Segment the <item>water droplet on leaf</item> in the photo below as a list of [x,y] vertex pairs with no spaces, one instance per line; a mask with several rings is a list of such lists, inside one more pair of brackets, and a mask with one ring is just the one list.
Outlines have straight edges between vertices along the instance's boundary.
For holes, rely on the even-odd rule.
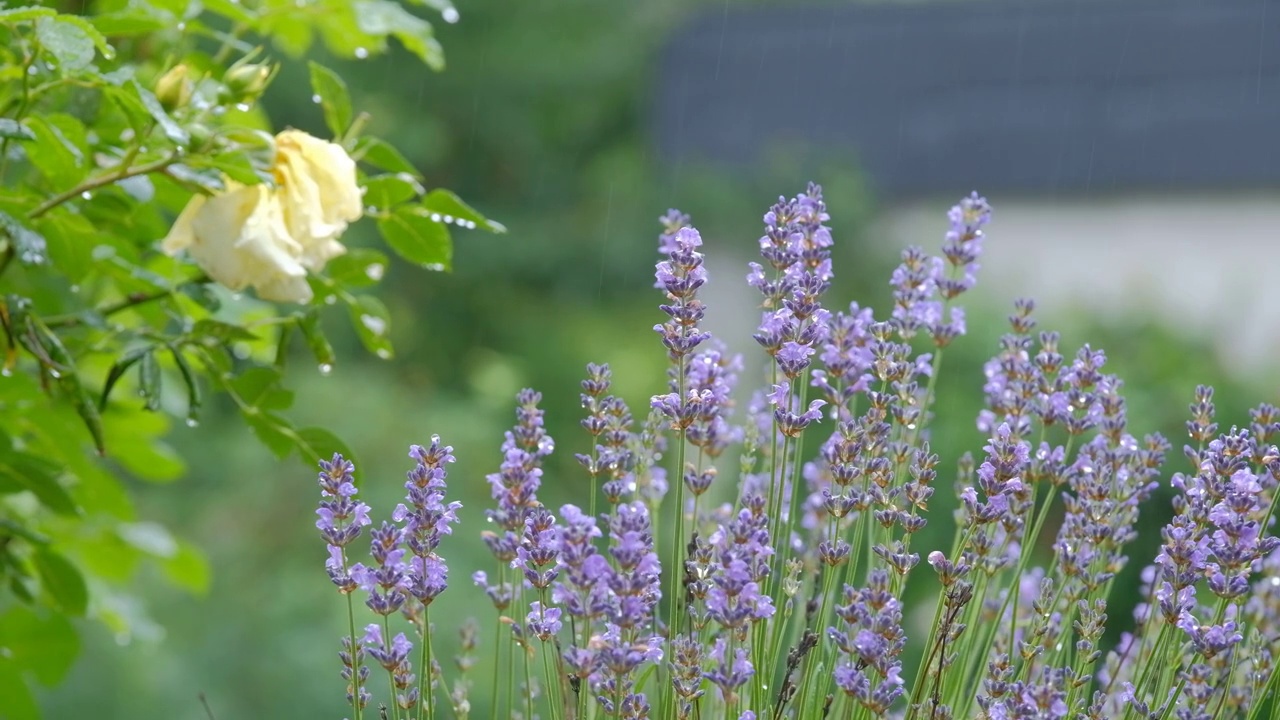
[[318,365],[318,370],[320,374],[326,376],[330,375],[333,369],[333,365],[329,363],[322,363]]
[[199,421],[193,417],[188,417],[185,422],[187,427],[194,428],[199,425]]
[[385,360],[391,358],[391,352],[385,348],[381,348],[376,351],[375,355],[379,358]]
[[369,54],[367,49],[363,47],[357,47],[354,51],[354,56],[358,59],[363,59],[367,58]]
[[379,263],[376,263],[366,266],[365,273],[371,280],[378,281],[384,276],[385,270],[385,266]]
[[320,104],[323,100],[319,94],[313,94],[311,98],[312,102],[316,104]]
[[378,317],[366,314],[360,315],[360,321],[363,326],[375,335],[381,336],[386,330],[386,322],[382,319]]
[[454,7],[447,7],[442,12],[442,17],[446,23],[452,24],[458,22],[460,18],[459,12]]

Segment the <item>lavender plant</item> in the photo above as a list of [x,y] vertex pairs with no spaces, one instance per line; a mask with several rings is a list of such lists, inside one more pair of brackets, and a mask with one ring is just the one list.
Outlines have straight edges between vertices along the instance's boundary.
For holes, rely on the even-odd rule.
[[[742,418],[735,419],[735,389],[745,364],[700,326],[705,310],[698,293],[708,280],[698,232],[675,210],[665,217],[655,278],[666,320],[654,327],[670,359],[667,383],[639,424],[612,389],[609,366],[589,364],[582,388],[587,451],[576,455],[591,481],[587,504],[550,510],[538,500],[543,460],[555,450],[533,389],[517,396],[517,423],[505,436],[483,537],[496,563],[472,578],[493,606],[495,673],[486,698],[492,718],[685,718],[1146,719],[1257,718],[1274,703],[1280,620],[1280,539],[1271,533],[1280,475],[1280,410],[1265,404],[1253,411],[1249,426],[1218,432],[1210,387],[1196,390],[1185,453],[1192,469],[1167,480],[1177,494],[1159,553],[1144,571],[1132,623],[1107,615],[1144,504],[1159,486],[1169,442],[1154,433],[1139,440],[1128,427],[1122,381],[1106,372],[1106,354],[1088,346],[1064,357],[1056,333],[1036,332],[1031,301],[1019,301],[985,374],[985,405],[975,422],[989,437],[980,455],[957,458],[955,537],[944,547],[920,547],[914,537],[939,514],[929,512],[942,462],[928,444],[935,388],[945,351],[967,328],[958,299],[975,284],[990,205],[975,193],[952,208],[940,254],[909,247],[891,278],[894,305],[886,317],[856,305],[829,308],[832,237],[820,188],[814,185],[770,208],[748,283],[762,292],[762,317],[754,339],[770,360]],[[446,570],[436,548],[455,520],[458,503],[444,502],[444,467],[452,453],[434,437],[429,448],[413,447],[407,502],[376,528],[355,496],[351,464],[338,455],[321,465],[320,530],[329,548],[328,572],[352,611],[339,658],[354,717],[368,716],[370,697],[386,686],[385,718],[468,716],[477,629],[467,625],[452,690],[431,654],[430,602],[446,588]],[[937,589],[932,613],[912,621],[908,583]],[[351,561],[364,527],[370,527],[372,564]],[[353,617],[357,598],[378,618],[361,632]],[[1109,621],[1124,629],[1117,644],[1103,642]],[[409,633],[392,634],[393,616],[406,617]],[[670,529],[668,546],[658,542],[658,524]]]

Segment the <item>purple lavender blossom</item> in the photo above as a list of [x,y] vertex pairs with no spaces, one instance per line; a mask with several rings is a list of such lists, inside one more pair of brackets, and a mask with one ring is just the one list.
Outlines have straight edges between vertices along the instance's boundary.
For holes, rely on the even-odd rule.
[[[325,564],[326,570],[331,580],[343,594],[348,594],[357,588],[357,582],[351,575],[352,568],[347,565],[345,550],[361,533],[363,527],[370,524],[369,506],[354,499],[357,492],[354,482],[354,465],[336,452],[330,461],[321,460],[318,480],[322,498],[316,513],[318,517],[316,525],[326,543],[329,556]],[[364,567],[358,564],[354,567],[360,572]]]
[[685,227],[677,231],[672,239],[668,260],[657,263],[655,277],[670,300],[670,304],[661,305],[660,309],[670,317],[667,321],[653,328],[659,334],[672,362],[678,363],[709,337],[709,333],[699,330],[698,325],[705,313],[705,307],[697,297],[698,290],[707,280],[707,273],[703,263],[703,255],[696,250],[703,243],[696,229]]
[[890,590],[889,574],[882,569],[875,569],[868,575],[868,588],[858,589],[846,585],[844,589],[845,605],[837,605],[836,613],[841,622],[840,626],[827,628],[827,634],[841,655],[833,674],[836,686],[874,713],[884,713],[902,695],[904,682],[900,675],[901,665],[898,658],[905,646],[906,638],[902,628],[902,604]]
[[768,396],[769,403],[774,406],[774,418],[777,423],[779,432],[788,437],[797,437],[812,423],[822,419],[821,408],[827,404],[825,400],[817,399],[811,400],[807,409],[797,414],[799,399],[792,397],[791,389],[789,383],[780,383],[772,387],[772,391]]

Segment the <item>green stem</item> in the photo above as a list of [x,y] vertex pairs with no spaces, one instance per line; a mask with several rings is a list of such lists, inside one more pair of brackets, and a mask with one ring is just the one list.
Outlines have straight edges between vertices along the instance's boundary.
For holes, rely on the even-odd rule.
[[28,213],[28,219],[35,220],[64,203],[86,192],[133,177],[163,171],[178,162],[178,154],[172,153],[165,157],[151,162],[131,167],[126,165],[117,170],[86,180],[74,187],[51,197]]
[[421,703],[419,707],[419,718],[424,706],[428,720],[434,720],[434,709],[432,671],[432,660],[431,637],[428,606],[423,606],[422,634],[422,648],[420,681],[420,693]]
[[[362,720],[362,707],[360,693],[361,688],[360,675],[360,665],[357,661],[358,655],[358,642],[355,631],[353,601],[349,592],[346,596],[347,602],[350,644],[349,650],[352,658],[352,685],[353,691],[352,700],[355,720]],[[346,568],[345,547],[343,553],[343,564]]]

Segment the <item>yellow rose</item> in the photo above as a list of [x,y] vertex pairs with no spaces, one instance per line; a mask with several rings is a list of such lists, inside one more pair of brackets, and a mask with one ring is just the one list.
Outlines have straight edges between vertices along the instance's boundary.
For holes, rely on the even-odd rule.
[[286,130],[276,135],[276,158],[273,170],[289,233],[303,248],[302,263],[311,270],[318,270],[331,258],[346,251],[336,240],[345,230],[350,222],[362,217],[363,209],[361,190],[357,184],[356,165],[341,146],[319,139],[297,130]]
[[307,270],[300,261],[303,249],[288,233],[279,199],[274,189],[266,185],[244,186],[229,183],[227,192],[210,197],[196,195],[180,215],[161,246],[171,255],[184,250],[216,281],[232,290],[253,287],[260,298],[273,301],[307,303],[313,296],[306,279]]
[[228,180],[226,191],[210,197],[199,195],[190,200],[161,245],[171,255],[185,249],[214,280],[235,291],[251,286],[263,300],[307,303],[313,296],[306,279],[307,271],[320,271],[328,260],[346,251],[338,239],[350,222],[359,218],[363,211],[361,191],[357,184],[355,162],[338,145],[289,129],[276,136],[276,155],[272,173],[275,185],[243,186]]

